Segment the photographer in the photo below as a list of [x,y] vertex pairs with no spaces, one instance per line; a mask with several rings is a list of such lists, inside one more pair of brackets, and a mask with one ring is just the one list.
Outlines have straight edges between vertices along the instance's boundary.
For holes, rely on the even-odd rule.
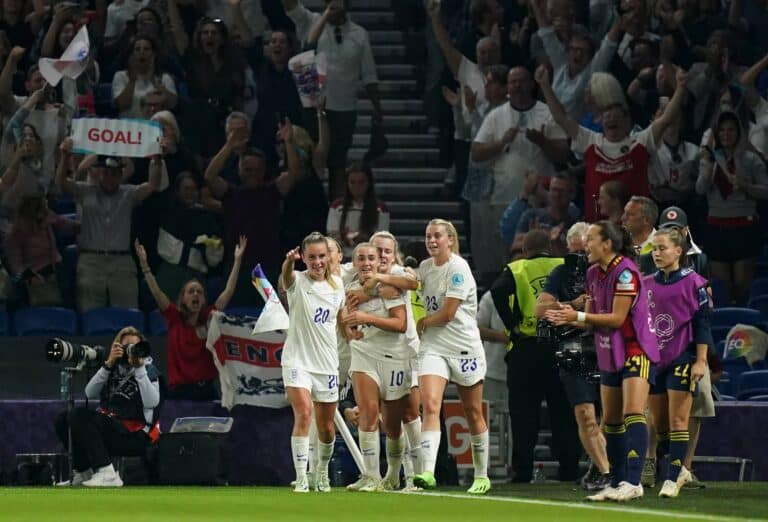
[[568,481],[577,479],[580,450],[577,443],[576,425],[566,399],[557,371],[555,361],[555,344],[546,339],[538,339],[536,329],[536,300],[547,277],[554,268],[563,263],[563,259],[549,255],[550,241],[549,233],[541,230],[533,230],[527,233],[523,241],[523,253],[526,258],[510,263],[492,285],[491,292],[495,306],[509,334],[510,341],[506,357],[511,427],[513,437],[512,464],[515,475],[512,482],[529,482],[532,478],[534,451],[538,437],[541,401],[546,397],[553,437],[552,452],[560,464],[559,471],[559,480]]
[[[85,393],[88,399],[100,399],[99,407],[96,411],[85,408],[77,408],[70,413],[68,420],[71,429],[74,476],[70,484],[92,487],[121,487],[123,482],[111,463],[111,456],[144,456],[147,445],[156,442],[159,437],[159,421],[156,414],[156,409],[160,402],[159,375],[150,357],[139,357],[137,353],[138,343],[145,342],[144,337],[134,327],[125,327],[117,334],[106,361],[86,385]],[[67,446],[67,420],[62,416],[56,421],[56,430],[63,443]],[[67,482],[60,485],[71,485]]]
[[[589,382],[583,373],[575,371],[579,368],[565,368],[563,362],[559,373],[567,398],[573,408],[581,443],[593,463],[587,473],[581,480],[581,486],[588,491],[597,491],[610,485],[609,466],[605,448],[605,439],[597,421],[595,404],[599,404],[599,388],[596,382]],[[536,315],[543,323],[555,328],[543,318],[545,312],[550,309],[560,308],[561,303],[570,304],[574,309],[583,311],[586,297],[585,286],[586,269],[588,265],[584,249],[584,239],[588,226],[585,222],[577,222],[569,229],[566,237],[569,254],[565,257],[565,263],[554,268],[547,279],[543,291],[538,297],[536,305]],[[567,355],[566,349],[573,343],[562,343],[560,353]]]

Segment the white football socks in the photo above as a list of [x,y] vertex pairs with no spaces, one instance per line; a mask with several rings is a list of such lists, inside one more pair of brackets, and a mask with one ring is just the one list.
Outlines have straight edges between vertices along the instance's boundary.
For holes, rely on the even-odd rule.
[[475,435],[471,435],[470,439],[471,443],[472,458],[474,471],[474,478],[488,478],[489,433],[487,429],[485,432]]
[[360,450],[362,454],[365,469],[363,474],[369,477],[377,479],[381,479],[380,468],[380,444],[379,429],[369,432],[360,430],[359,434]]
[[435,467],[440,441],[441,432],[437,430],[435,431],[422,431],[421,438],[422,462],[421,473],[428,471],[434,473]]
[[[413,468],[413,474],[418,474],[422,472],[423,463],[421,442],[422,438],[421,432],[422,426],[422,422],[420,417],[417,417],[416,419],[408,423],[403,423],[403,430],[407,437],[410,450],[410,458]],[[407,472],[405,476],[409,476]]]
[[295,436],[291,436],[291,446],[293,461],[296,473],[297,480],[305,478],[307,473],[309,445],[309,437]]

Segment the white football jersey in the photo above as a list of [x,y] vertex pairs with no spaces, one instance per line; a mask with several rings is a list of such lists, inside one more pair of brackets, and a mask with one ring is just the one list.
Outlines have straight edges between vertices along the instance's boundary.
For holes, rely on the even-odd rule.
[[345,302],[345,294],[341,278],[333,276],[336,286],[335,290],[327,281],[314,281],[304,272],[297,272],[292,286],[286,289],[288,299],[290,324],[284,345],[281,366],[302,369],[313,373],[336,374],[339,367],[336,329],[338,312]]
[[[363,338],[349,342],[354,357],[356,353],[362,353],[381,360],[409,360],[417,354],[411,349],[405,334],[381,329],[372,325],[362,325],[359,329],[363,334]],[[406,314],[409,304],[402,295],[396,299],[388,300],[376,297],[359,305],[357,310],[379,317],[389,317],[389,310],[401,306],[406,307]],[[346,289],[355,290],[361,288],[360,282],[356,279]]]
[[476,319],[477,307],[477,292],[476,283],[467,262],[461,257],[452,253],[449,261],[440,266],[436,266],[431,258],[424,261],[419,266],[418,273],[421,284],[420,294],[422,298],[427,316],[432,315],[442,308],[446,297],[455,298],[461,300],[453,320],[445,325],[426,328],[421,338],[420,355],[430,354],[453,358],[481,357],[484,352]]
[[[407,305],[407,328],[405,334],[408,343],[414,354],[417,355],[419,351],[420,341],[416,329],[416,322],[413,315],[413,310],[411,304],[411,291],[405,291],[403,296]],[[393,265],[390,270],[390,274],[395,276],[412,277],[405,269],[405,268],[399,265]]]

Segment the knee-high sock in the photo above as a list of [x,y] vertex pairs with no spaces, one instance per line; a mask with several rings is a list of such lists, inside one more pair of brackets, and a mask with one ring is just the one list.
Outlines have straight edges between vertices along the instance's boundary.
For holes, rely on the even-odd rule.
[[310,427],[308,441],[309,441],[308,454],[308,472],[313,473],[316,471],[318,463],[318,443],[319,443],[317,427],[313,416],[312,422],[310,423]]
[[660,459],[670,454],[670,432],[657,432],[657,448],[655,458]]
[[485,432],[475,435],[471,435],[471,448],[474,473],[474,478],[488,478],[488,464],[489,442],[489,433],[487,429]]
[[401,436],[396,439],[386,438],[386,450],[387,468],[386,477],[388,481],[399,483],[400,468],[403,461],[403,458],[405,446],[405,437]]
[[422,473],[428,471],[434,474],[435,467],[440,441],[441,430],[437,430],[433,431],[423,431],[421,435],[422,462],[423,464],[421,470]]
[[408,479],[413,477],[415,473],[415,468],[411,456],[411,448],[409,440],[405,433],[404,429],[401,433],[401,440],[403,441],[404,449],[402,464],[405,477]]
[[639,485],[647,451],[648,443],[648,436],[646,416],[640,412],[639,414],[629,414],[625,416],[626,437],[627,441],[626,446],[626,480],[634,485]]
[[307,473],[308,456],[309,446],[309,437],[293,436],[291,438],[291,446],[293,461],[296,473],[297,480],[305,478]]
[[380,446],[379,429],[371,432],[359,431],[360,450],[362,454],[365,470],[363,470],[363,475],[377,479],[381,479],[380,470]]
[[684,431],[671,431],[669,434],[669,460],[667,476],[667,480],[677,481],[678,476],[682,467],[687,452],[689,440],[689,434],[687,430]]
[[331,442],[327,443],[318,440],[318,460],[317,467],[315,471],[319,474],[323,474],[323,473],[327,475],[329,462],[333,454],[334,448],[334,441],[332,440]]
[[410,458],[413,468],[413,474],[419,474],[424,470],[423,466],[422,439],[421,428],[422,430],[422,422],[420,417],[415,418],[417,419],[403,425],[405,433],[407,437],[410,448]]
[[606,451],[612,476],[612,486],[616,486],[625,479],[626,469],[626,460],[625,437],[626,430],[624,424],[605,424],[604,429],[606,444]]

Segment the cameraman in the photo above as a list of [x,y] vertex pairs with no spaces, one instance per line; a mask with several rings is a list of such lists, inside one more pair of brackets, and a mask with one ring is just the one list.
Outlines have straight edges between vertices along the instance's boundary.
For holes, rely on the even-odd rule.
[[552,257],[549,253],[550,237],[548,232],[536,229],[528,232],[523,239],[523,254],[525,258],[510,263],[494,282],[491,289],[494,305],[510,336],[505,359],[507,366],[507,383],[509,395],[509,409],[513,439],[512,464],[514,473],[513,482],[528,482],[532,479],[534,452],[538,437],[541,401],[546,397],[552,432],[552,447],[554,456],[560,462],[559,477],[563,482],[577,479],[579,457],[581,452],[577,442],[576,425],[557,374],[554,354],[556,345],[536,338],[536,299],[547,277],[554,268],[563,263],[563,258]]
[[[85,393],[88,399],[100,399],[99,409],[76,408],[69,415],[68,422],[71,427],[74,475],[71,484],[93,487],[121,487],[123,482],[111,463],[111,456],[144,456],[147,446],[159,439],[159,423],[155,411],[160,402],[159,375],[150,358],[141,358],[129,353],[131,346],[146,340],[134,327],[126,327],[118,332],[106,361],[86,385]],[[67,421],[62,415],[56,422],[57,434],[67,446]]]
[[[590,382],[583,376],[561,368],[560,377],[567,397],[573,408],[581,443],[592,462],[590,469],[581,480],[581,486],[590,491],[596,491],[610,485],[609,467],[605,446],[605,440],[596,417],[595,405],[600,400],[598,384]],[[557,267],[551,272],[537,301],[536,308],[536,316],[541,319],[548,309],[559,307],[561,303],[569,304],[576,310],[583,310],[586,298],[585,287],[587,260],[584,251],[584,237],[588,228],[585,222],[577,222],[569,229],[566,236],[568,251],[564,264]]]

